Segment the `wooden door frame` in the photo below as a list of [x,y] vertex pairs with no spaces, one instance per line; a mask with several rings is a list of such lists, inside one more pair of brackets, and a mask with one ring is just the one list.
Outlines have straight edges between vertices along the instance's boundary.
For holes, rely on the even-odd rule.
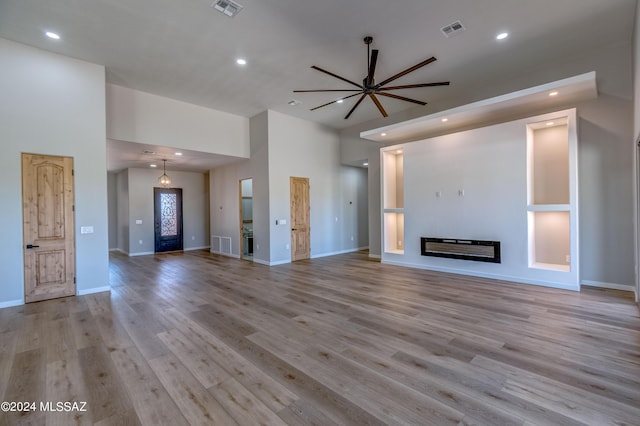
[[[306,177],[300,177],[290,176],[290,220],[291,228],[290,235],[290,253],[291,261],[294,261],[308,259],[310,258],[310,191],[310,178]],[[295,251],[294,227],[293,212],[293,200],[292,193],[293,183],[295,179],[305,180],[307,185],[307,210],[306,214],[308,219],[308,225],[306,233],[306,238],[308,249],[308,257],[296,259],[294,255]]]
[[[74,157],[22,152],[21,158],[22,199],[23,207],[22,213],[23,229],[23,259],[24,273],[23,282],[25,303],[33,302],[62,297],[77,295],[76,274],[77,255],[76,254],[74,161]],[[31,175],[27,176],[33,170],[34,158],[41,158],[45,164],[49,160],[58,167],[62,166],[63,173],[62,190],[62,210],[61,214],[64,221],[63,236],[43,237],[39,234],[39,229],[35,231],[27,225],[34,222],[40,227],[40,220],[32,216],[38,212],[28,208],[29,204],[38,201],[33,199],[34,195],[39,199],[40,193],[36,186],[35,193],[33,187],[27,188],[26,183]],[[64,260],[62,281],[44,283],[48,286],[41,285],[39,269],[40,260],[43,256],[45,264],[44,268],[45,272],[50,266],[49,261],[61,252]],[[37,179],[29,182],[37,185]],[[61,193],[56,193],[55,198],[59,197]]]

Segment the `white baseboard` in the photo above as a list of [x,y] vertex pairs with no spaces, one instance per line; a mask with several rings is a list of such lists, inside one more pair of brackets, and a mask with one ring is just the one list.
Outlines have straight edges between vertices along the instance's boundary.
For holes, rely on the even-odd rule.
[[88,289],[78,290],[77,293],[78,296],[86,295],[91,294],[105,292],[107,292],[111,290],[110,286],[102,286],[104,287],[99,287]]
[[198,247],[186,248],[182,251],[193,251],[197,250],[210,249],[210,246],[201,246],[203,247]]
[[289,260],[285,260],[273,262],[271,262],[260,259],[254,257],[253,259],[249,259],[249,261],[253,261],[255,263],[267,266],[274,266],[291,263],[291,261]]
[[363,250],[370,248],[368,246],[366,247],[362,247],[349,249],[338,251],[311,255],[310,258],[312,259],[324,257],[337,255],[355,252]]
[[580,287],[577,285],[542,280],[528,279],[504,275],[463,270],[452,268],[430,266],[384,260],[381,263],[414,268],[463,275],[512,282],[535,285],[554,288],[575,291],[579,291]]
[[613,283],[601,282],[597,281],[583,280],[580,285],[586,286],[603,288],[634,292],[635,290],[634,286]]
[[371,254],[371,253],[367,256],[370,258],[381,259],[381,255],[377,254]]
[[156,253],[154,252],[138,252],[134,253],[129,253],[128,256],[132,257],[141,256],[152,255]]
[[241,257],[237,254],[229,253],[223,253],[218,251],[214,251],[210,250],[210,254],[211,253],[223,256],[239,259]]
[[10,307],[23,305],[24,304],[24,300],[22,299],[17,299],[19,300],[14,300],[2,302],[0,302],[0,308],[5,308]]

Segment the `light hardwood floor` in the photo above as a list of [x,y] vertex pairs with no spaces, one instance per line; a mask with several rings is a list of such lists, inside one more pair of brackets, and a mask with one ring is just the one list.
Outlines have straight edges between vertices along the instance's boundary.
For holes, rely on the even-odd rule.
[[395,267],[371,261],[362,252],[269,267],[198,251],[185,253],[129,258],[115,253],[111,259],[111,292],[60,299],[0,310],[0,400],[9,401],[87,402],[86,412],[46,412],[0,413],[0,424],[97,424],[101,425],[266,424],[362,425],[367,424],[460,425],[640,425],[640,314],[628,293],[588,289],[580,293]]

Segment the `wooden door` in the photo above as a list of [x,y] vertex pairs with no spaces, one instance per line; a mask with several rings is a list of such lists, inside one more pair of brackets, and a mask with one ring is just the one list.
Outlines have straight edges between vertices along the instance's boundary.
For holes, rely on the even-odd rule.
[[183,233],[182,210],[182,189],[178,188],[154,188],[154,226],[155,252],[161,252],[178,251],[183,250]]
[[310,212],[309,189],[309,178],[290,177],[290,196],[291,226],[291,251],[292,261],[310,258]]
[[34,154],[22,154],[23,218],[23,229],[25,281],[25,303],[68,296],[76,295],[75,274],[74,200],[73,171],[73,159],[69,157],[49,156]]

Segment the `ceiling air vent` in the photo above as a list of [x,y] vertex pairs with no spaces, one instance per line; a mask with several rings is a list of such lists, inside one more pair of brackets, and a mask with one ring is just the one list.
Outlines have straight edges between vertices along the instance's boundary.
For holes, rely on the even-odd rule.
[[466,29],[459,20],[441,28],[442,33],[448,38],[458,34],[464,32]]
[[213,2],[211,7],[228,16],[233,17],[239,13],[244,7],[239,4],[230,0],[217,0]]

